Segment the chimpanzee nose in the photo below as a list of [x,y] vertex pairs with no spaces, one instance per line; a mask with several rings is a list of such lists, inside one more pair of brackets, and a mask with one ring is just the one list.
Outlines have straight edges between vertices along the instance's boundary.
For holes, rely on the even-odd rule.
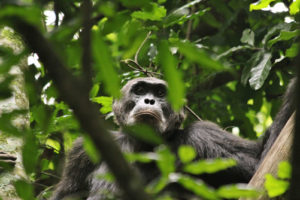
[[155,100],[153,99],[149,99],[147,98],[143,101],[147,104],[154,105],[155,104]]

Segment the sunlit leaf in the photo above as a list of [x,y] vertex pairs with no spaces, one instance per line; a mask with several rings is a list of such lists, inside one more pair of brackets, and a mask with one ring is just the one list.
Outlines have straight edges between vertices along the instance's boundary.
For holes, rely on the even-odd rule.
[[268,47],[270,47],[274,44],[280,41],[289,40],[298,36],[299,36],[300,31],[299,30],[291,31],[282,30],[280,33],[280,35],[271,40],[268,41]]
[[186,172],[197,175],[205,173],[214,173],[232,167],[236,165],[236,161],[231,159],[217,159],[213,160],[204,160],[198,161],[191,163],[186,164],[183,169]]
[[60,143],[57,141],[50,138],[48,138],[45,143],[46,145],[52,148],[57,152],[59,152],[61,148]]
[[95,97],[91,99],[94,102],[102,105],[101,109],[100,107],[100,112],[104,114],[106,114],[112,111],[112,107],[113,99],[112,97],[100,96],[102,97]]
[[191,161],[196,157],[196,153],[193,147],[191,146],[185,145],[181,145],[178,150],[178,154],[179,158],[180,159],[182,163],[187,163]]
[[162,20],[162,18],[166,16],[166,9],[162,6],[161,6],[156,3],[151,3],[150,6],[147,7],[142,9],[142,11],[136,11],[132,13],[132,17],[135,18],[145,20],[158,21]]
[[253,89],[257,90],[261,88],[264,83],[264,82],[269,74],[270,71],[272,66],[271,61],[272,54],[267,52],[268,53],[264,53],[262,60],[254,67],[251,70],[251,77],[249,80],[250,85]]
[[293,1],[290,5],[289,10],[290,8],[290,14],[293,15],[297,14],[299,12],[300,8],[300,0],[297,0]]
[[180,72],[176,69],[178,62],[176,58],[172,55],[169,49],[169,46],[167,41],[164,40],[160,43],[159,48],[159,55],[158,53],[159,63],[160,63],[163,70],[164,71],[165,79],[168,83],[168,99],[173,107],[174,109],[178,111],[184,104],[185,91],[184,84],[182,80]]
[[105,90],[112,96],[117,98],[120,97],[120,82],[117,74],[114,67],[114,62],[111,56],[111,54],[107,46],[101,37],[101,34],[98,32],[94,32],[93,35],[93,43],[92,47],[93,51],[93,57],[95,61],[95,66],[94,64],[95,69],[97,69],[99,75],[103,81],[105,85]]
[[290,48],[286,50],[285,55],[286,57],[293,58],[297,56],[298,55],[299,47],[298,43],[293,43],[291,47]]
[[223,198],[230,199],[237,199],[241,197],[248,198],[254,198],[258,197],[259,193],[259,192],[253,189],[247,188],[247,185],[241,184],[237,184],[239,185],[231,185],[221,186],[217,191],[218,195]]
[[271,2],[276,1],[274,0],[260,0],[259,3],[256,3],[250,4],[250,11],[255,10],[260,10],[264,8],[268,7]]
[[292,171],[292,167],[290,163],[286,161],[283,161],[279,163],[278,170],[277,174],[279,178],[284,179],[292,178],[291,177]]
[[156,153],[152,153],[152,152],[150,153],[127,153],[125,154],[126,158],[129,162],[135,162],[148,163],[153,161],[154,160],[158,160],[158,155]]
[[279,180],[275,178],[270,174],[266,174],[265,176],[266,180],[264,185],[267,191],[269,197],[275,197],[281,195],[285,193],[289,187],[289,182],[284,180]]

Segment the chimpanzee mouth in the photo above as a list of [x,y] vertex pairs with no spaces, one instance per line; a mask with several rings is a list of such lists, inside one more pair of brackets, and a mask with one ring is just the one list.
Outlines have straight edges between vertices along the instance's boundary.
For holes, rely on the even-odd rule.
[[151,124],[151,121],[156,120],[154,121],[162,122],[162,119],[159,113],[151,110],[143,110],[141,111],[140,111],[134,114],[134,118],[135,118],[139,121],[146,122],[147,124],[147,120],[151,120],[149,121]]

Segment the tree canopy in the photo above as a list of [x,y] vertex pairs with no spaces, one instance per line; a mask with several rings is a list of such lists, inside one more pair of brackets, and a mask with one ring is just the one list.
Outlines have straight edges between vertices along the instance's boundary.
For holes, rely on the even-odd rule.
[[[152,76],[164,79],[168,82],[168,99],[175,110],[185,106],[187,115],[185,126],[195,120],[207,120],[215,122],[228,131],[246,138],[253,139],[260,137],[271,123],[281,104],[282,96],[291,78],[295,76],[295,62],[299,47],[299,13],[300,1],[272,0],[263,0],[256,2],[249,0],[198,0],[190,1],[168,0],[117,0],[111,1],[92,0],[0,0],[0,22],[1,34],[24,47],[17,51],[0,43],[0,97],[3,101],[12,95],[11,88],[15,75],[10,73],[11,68],[26,59],[29,65],[24,70],[26,92],[29,102],[29,110],[18,110],[2,113],[0,120],[0,129],[5,135],[21,137],[24,142],[22,151],[23,163],[28,179],[15,182],[16,191],[21,199],[48,198],[54,185],[59,181],[64,156],[78,136],[85,135],[85,149],[93,161],[105,160],[121,187],[136,198],[145,197],[144,188],[132,189],[127,181],[139,184],[139,178],[130,172],[128,162],[147,162],[153,158],[149,154],[135,154],[123,156],[108,131],[108,127],[116,129],[117,125],[113,121],[112,107],[113,98],[120,98],[120,88],[130,79],[143,76]],[[244,196],[255,196],[258,192],[235,185],[211,189],[202,182],[179,172],[174,180],[204,199],[237,198]],[[186,164],[188,173],[213,173],[234,165],[233,160],[220,160],[192,163],[194,152],[190,147],[184,146],[178,150],[179,159]],[[171,181],[167,176],[174,172],[174,155],[164,146],[156,152],[158,165],[162,173],[162,177],[159,182],[146,187],[150,194],[156,194]],[[29,114],[30,127],[22,129],[14,127],[13,119],[20,114]],[[269,189],[274,196],[283,194],[287,189],[286,174],[282,178],[269,183],[284,185],[285,189],[272,193],[273,186]],[[289,166],[282,164],[281,171],[288,171]],[[124,164],[124,171],[118,171],[118,164]],[[167,197],[157,197],[163,199],[170,199]],[[200,168],[204,171],[195,172]],[[148,140],[154,139],[148,136]]]

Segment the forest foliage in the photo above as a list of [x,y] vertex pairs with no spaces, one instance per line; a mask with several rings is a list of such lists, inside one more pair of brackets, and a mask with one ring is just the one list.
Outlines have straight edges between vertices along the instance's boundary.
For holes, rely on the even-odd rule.
[[[0,0],[0,27],[5,34],[23,41],[19,33],[25,23],[36,28],[51,46],[74,79],[82,81],[80,87],[92,88],[88,91],[90,101],[96,104],[103,120],[113,129],[119,128],[113,121],[112,107],[113,98],[120,98],[120,88],[130,79],[142,76],[153,76],[164,79],[168,82],[168,98],[174,109],[179,109],[186,105],[201,119],[215,122],[228,131],[246,138],[257,139],[271,123],[281,103],[281,98],[289,81],[294,75],[294,60],[299,50],[299,13],[300,1],[263,0],[256,2],[249,0],[198,0],[190,1],[168,0],[116,0],[112,1],[92,0],[92,5],[86,0]],[[63,101],[64,95],[57,88],[47,69],[32,49],[32,45],[43,47],[44,44],[33,44],[25,40],[22,52],[15,52],[9,48],[0,45],[0,71],[1,75],[0,92],[1,100],[9,98],[12,94],[9,86],[15,77],[7,72],[24,58],[29,60],[29,67],[24,71],[26,91],[30,104],[30,111],[20,110],[2,114],[0,120],[0,130],[5,134],[23,138],[24,142],[22,153],[24,167],[29,180],[19,180],[15,184],[18,195],[23,199],[48,198],[55,183],[57,183],[61,174],[64,157],[75,139],[84,134],[85,149],[94,163],[101,159],[90,137],[84,130],[67,103]],[[129,162],[146,162],[155,161],[161,172],[161,178],[147,187],[148,192],[155,195],[171,182],[177,182],[194,193],[206,199],[237,198],[257,195],[257,191],[251,190],[239,185],[223,186],[214,190],[200,180],[193,178],[190,174],[214,173],[234,165],[234,160],[194,161],[195,153],[191,147],[182,145],[177,154],[184,166],[179,173],[175,167],[175,155],[162,145],[154,154],[129,154],[125,156]],[[266,189],[271,197],[283,194],[287,190],[290,166],[284,163],[279,167],[278,178],[267,177]],[[16,115],[28,113],[30,117],[30,128],[23,130],[16,128],[12,122]],[[147,140],[160,141],[147,131],[143,130],[142,137]],[[186,125],[198,119],[187,110]],[[281,6],[281,10],[274,12],[271,8]],[[102,178],[112,179],[111,173]],[[166,196],[160,196],[159,199],[171,199]],[[86,28],[91,30],[90,34],[85,32]]]

